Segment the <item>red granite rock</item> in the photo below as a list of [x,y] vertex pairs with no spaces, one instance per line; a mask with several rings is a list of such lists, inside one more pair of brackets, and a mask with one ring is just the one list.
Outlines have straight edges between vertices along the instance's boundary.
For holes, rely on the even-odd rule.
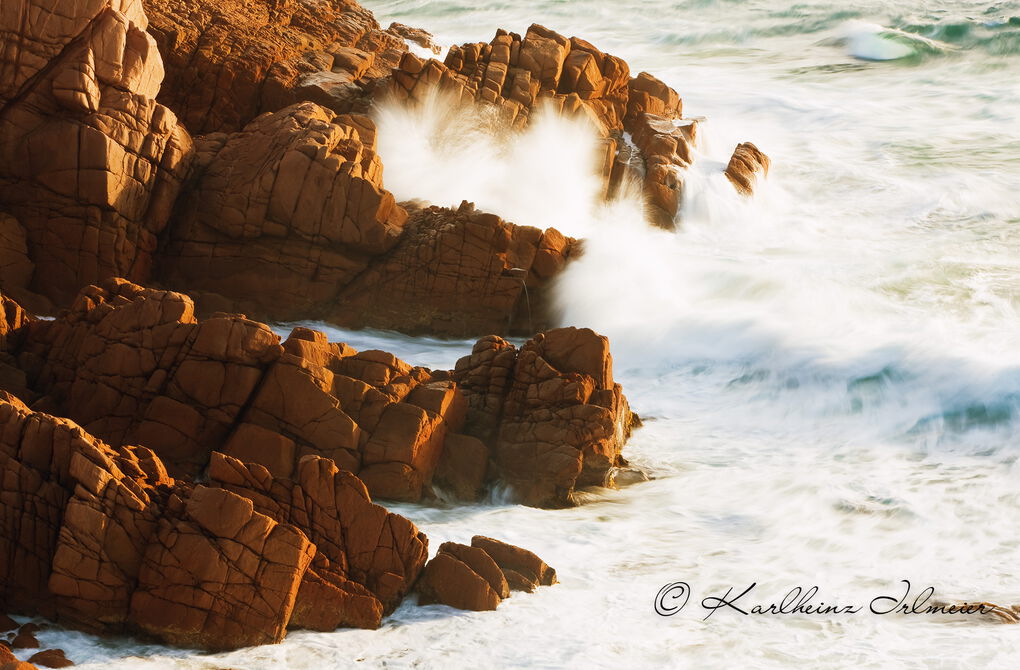
[[483,536],[473,536],[471,546],[480,549],[490,556],[505,574],[511,574],[517,583],[522,577],[530,587],[518,587],[513,590],[525,590],[529,591],[538,586],[548,586],[557,583],[556,571],[548,565],[534,553],[511,544]]
[[738,192],[748,196],[753,194],[758,178],[767,176],[771,164],[770,159],[753,144],[748,142],[737,146],[727,166],[725,173]]
[[144,631],[174,645],[220,650],[278,642],[284,638],[301,581],[313,557],[315,546],[295,527],[279,523],[253,509],[251,500],[222,489],[196,486],[185,500],[171,498],[167,511],[147,549],[131,601],[131,623]]
[[464,431],[491,445],[498,476],[510,485],[518,502],[536,506],[572,505],[574,489],[585,486],[612,486],[614,469],[622,464],[621,449],[630,433],[633,418],[620,386],[613,382],[608,340],[588,329],[564,328],[541,333],[518,350],[498,337],[482,338],[471,355],[458,361],[454,376],[470,405]]
[[353,327],[396,329],[414,334],[440,334],[450,336],[469,336],[481,333],[510,331],[531,333],[548,325],[551,320],[546,293],[553,279],[564,268],[577,243],[551,228],[545,231],[508,223],[494,215],[477,211],[472,204],[465,202],[456,210],[434,207],[414,212],[396,248],[345,287],[327,317],[331,321]]
[[[325,0],[312,4],[293,0],[143,0],[151,23],[150,27],[166,63],[167,77],[159,100],[177,112],[187,126],[197,133],[238,131],[261,113],[273,112],[301,100],[311,99],[345,113],[354,105],[364,105],[362,87],[373,78],[387,75],[407,49],[404,30],[382,30],[370,11],[350,0]],[[350,68],[350,55],[356,52],[364,67],[357,69]]]
[[192,142],[171,111],[154,101],[163,75],[162,61],[152,38],[145,32],[148,23],[138,0],[101,0],[57,4],[42,0],[9,0],[0,14],[0,41],[9,46],[0,57],[0,200],[9,217],[4,225],[8,260],[13,252],[17,260],[6,264],[7,279],[21,285],[28,269],[20,255],[22,234],[34,272],[27,288],[59,302],[68,300],[85,284],[116,275],[145,280],[149,276],[158,237],[166,228],[174,202],[191,159]]
[[[332,460],[307,455],[300,462],[292,479],[275,478],[257,464],[245,464],[222,454],[214,454],[209,471],[210,480],[215,485],[251,499],[257,510],[282,523],[290,523],[302,529],[315,544],[318,554],[298,599],[296,626],[328,631],[342,625],[375,628],[383,614],[392,611],[410,588],[424,564],[427,554],[427,540],[410,522],[372,503],[365,485],[355,476],[338,468]],[[344,598],[323,600],[322,582],[342,592]]]
[[[471,546],[448,542],[441,545],[437,554],[426,566],[416,588],[419,593],[419,605],[439,603],[461,609],[480,611],[495,609],[503,599],[509,596],[511,590],[532,590],[539,585],[551,585],[556,583],[555,572],[532,552],[489,538],[475,536]],[[532,588],[514,588],[514,584],[508,583],[507,574]]]
[[179,208],[169,244],[162,257],[162,277],[172,285],[182,287],[202,298],[202,293],[217,294],[235,309],[280,320],[308,318],[333,302],[342,288],[367,268],[371,260],[394,247],[408,215],[382,187],[382,166],[375,152],[374,122],[363,116],[338,115],[313,103],[305,103],[253,121],[243,132],[206,138],[199,143],[199,172]]

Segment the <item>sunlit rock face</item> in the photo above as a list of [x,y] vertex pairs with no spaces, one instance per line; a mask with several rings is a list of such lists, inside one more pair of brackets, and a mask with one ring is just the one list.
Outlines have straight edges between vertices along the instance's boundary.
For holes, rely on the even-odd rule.
[[6,3],[0,13],[0,35],[8,46],[0,57],[0,202],[23,230],[35,271],[28,288],[61,303],[71,299],[81,286],[114,275],[143,280],[149,276],[158,237],[164,231],[192,155],[192,141],[173,113],[155,101],[165,71],[139,2],[110,0],[59,3],[24,0]]

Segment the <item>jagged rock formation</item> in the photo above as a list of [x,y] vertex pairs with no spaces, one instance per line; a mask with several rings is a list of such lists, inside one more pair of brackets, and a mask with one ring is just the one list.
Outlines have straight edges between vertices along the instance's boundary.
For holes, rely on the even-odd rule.
[[[0,11],[0,40],[5,45],[0,58],[0,207],[21,226],[35,271],[29,288],[59,302],[69,299],[84,285],[113,275],[148,280],[158,235],[164,230],[191,157],[191,140],[172,112],[154,100],[164,73],[154,41],[145,31],[148,22],[139,2],[131,0],[55,3],[38,0],[17,0]],[[16,225],[7,218],[3,228],[17,257],[21,245]],[[15,289],[24,282],[25,263],[13,269]]]
[[[392,95],[408,103],[422,102],[437,89],[462,104],[487,104],[495,106],[511,126],[524,127],[539,105],[551,106],[557,112],[586,118],[603,138],[604,158],[601,167],[609,194],[626,178],[643,183],[649,219],[660,226],[673,229],[682,196],[682,180],[677,169],[689,166],[693,158],[690,146],[695,142],[696,121],[682,118],[682,102],[676,91],[645,71],[632,78],[626,61],[603,52],[578,37],[567,38],[536,23],[523,36],[499,30],[491,42],[452,46],[443,62],[433,59],[425,60],[411,53],[405,54],[393,76]],[[625,139],[628,133],[633,139],[633,146]]]
[[[385,189],[373,123],[362,115],[379,96],[394,95],[412,104],[438,87],[465,103],[495,105],[512,125],[523,126],[540,103],[587,118],[603,137],[602,169],[608,193],[627,179],[643,182],[651,219],[671,227],[682,198],[681,167],[690,163],[697,123],[683,119],[678,93],[645,72],[632,78],[627,63],[584,42],[533,25],[524,37],[500,31],[491,43],[453,47],[443,63],[409,53],[407,43],[436,52],[427,32],[397,24],[383,31],[369,12],[351,0],[223,2],[208,0],[144,0],[125,0],[94,0],[53,7],[39,0],[14,0],[0,15],[0,36],[6,46],[0,59],[0,288],[38,312],[68,303],[82,286],[116,276],[193,292],[205,313],[240,310],[265,319],[327,318],[341,324],[460,336],[500,333],[532,334],[552,323],[543,290],[581,248],[557,232],[518,227],[481,212],[429,209],[408,215]],[[748,191],[757,173],[766,173],[768,158],[742,144],[726,172],[739,190]],[[196,132],[209,133],[194,143],[174,111]]]
[[296,0],[248,0],[143,0],[151,29],[166,63],[167,78],[159,99],[177,112],[187,127],[197,134],[239,131],[261,113],[277,111],[302,100],[314,101],[341,113],[366,111],[367,99],[363,90],[377,78],[386,76],[407,49],[404,30],[382,30],[370,11],[351,0],[323,0],[313,3]]
[[539,586],[556,584],[556,571],[531,552],[491,538],[475,535],[470,546],[451,542],[447,542],[441,545],[436,556],[427,564],[417,585],[420,605],[439,603],[461,609],[478,611],[493,610],[513,591],[533,591]]
[[[301,477],[284,484],[284,508],[265,509],[277,486],[264,468],[221,457],[206,486],[170,479],[159,457],[144,447],[111,448],[70,421],[32,411],[15,399],[0,401],[0,469],[3,473],[5,503],[0,524],[0,575],[4,575],[0,600],[11,610],[44,615],[81,628],[111,632],[139,629],[171,644],[212,649],[225,649],[281,641],[288,626],[308,624],[292,617],[297,605],[315,608],[341,625],[377,626],[382,612],[391,610],[411,586],[426,558],[426,540],[411,523],[372,504],[362,485],[351,475],[339,482],[335,464],[311,457],[302,462]],[[334,597],[303,586],[321,583],[324,571],[310,572],[313,565],[329,565],[329,580],[346,588]],[[331,522],[337,533],[324,532]],[[331,498],[315,500],[329,490]]]
[[365,270],[371,260],[394,247],[408,215],[382,187],[382,166],[375,152],[375,125],[365,116],[339,116],[311,102],[259,118],[239,134],[210,136],[199,143],[197,175],[188,194],[182,200],[174,229],[162,257],[162,275],[169,284],[219,295],[223,305],[278,319],[308,318],[334,302],[340,290]]
[[[604,338],[575,328],[548,332],[511,354],[514,367],[503,374],[474,354],[456,373],[413,368],[384,352],[357,352],[308,329],[297,329],[283,344],[267,327],[233,314],[197,322],[187,296],[140,287],[121,279],[83,290],[71,311],[54,321],[34,321],[10,301],[2,324],[7,359],[24,368],[36,399],[33,408],[3,389],[0,394],[0,605],[8,611],[46,616],[69,626],[99,632],[141,631],[171,644],[217,650],[281,641],[290,627],[327,631],[344,626],[375,628],[414,585],[427,560],[427,540],[409,521],[373,503],[369,490],[404,499],[420,499],[442,462],[448,478],[476,495],[486,480],[486,462],[493,453],[498,470],[534,504],[563,504],[571,498],[558,455],[550,459],[539,441],[530,457],[519,449],[529,440],[570,431],[565,443],[576,455],[575,482],[592,480],[619,463],[619,446],[600,433],[607,422],[630,423],[626,402],[613,382]],[[470,547],[446,544],[418,588],[424,599],[474,609],[492,608],[511,591],[554,583],[556,574],[529,551],[477,537]],[[455,432],[468,424],[479,434],[489,425],[495,444]],[[481,469],[456,470],[481,450]],[[77,417],[89,426],[41,412],[40,407]],[[537,478],[534,487],[522,486],[524,476]]]
[[198,322],[193,302],[182,294],[143,288],[121,279],[85,288],[70,311],[54,321],[28,321],[14,309],[11,322],[22,325],[8,359],[24,376],[17,381],[37,398],[33,407],[70,418],[114,447],[141,443],[156,453],[174,476],[193,476],[207,467],[213,450],[264,466],[274,477],[294,478],[305,456],[328,458],[361,478],[375,497],[415,501],[430,496],[434,476],[454,493],[470,499],[478,496],[488,478],[502,478],[513,486],[522,502],[540,507],[570,504],[574,487],[610,484],[633,419],[618,384],[613,383],[607,339],[585,329],[557,329],[538,335],[519,351],[496,336],[483,338],[453,372],[415,368],[383,351],[358,352],[309,329],[296,328],[284,343],[268,327],[239,315],[223,314]]
[[543,231],[533,227],[517,226],[489,213],[476,211],[471,203],[464,203],[456,210],[434,207],[413,212],[399,243],[390,253],[378,260],[343,289],[332,310],[326,313],[328,320],[353,327],[371,327],[398,330],[409,333],[468,336],[483,332],[533,332],[546,328],[554,319],[545,292],[551,282],[562,270],[572,254],[578,253],[578,243],[552,228]]
[[541,333],[519,349],[495,335],[479,340],[470,355],[459,360],[453,375],[467,399],[469,410],[464,432],[492,445],[494,462],[503,480],[511,486],[518,501],[537,506],[571,505],[575,488],[590,486],[612,486],[615,469],[626,464],[620,453],[635,421],[619,384],[614,384],[608,340],[587,329],[565,328]]

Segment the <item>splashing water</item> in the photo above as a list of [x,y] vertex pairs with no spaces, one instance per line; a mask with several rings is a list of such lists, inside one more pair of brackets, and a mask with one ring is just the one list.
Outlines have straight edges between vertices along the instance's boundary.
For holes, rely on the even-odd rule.
[[593,172],[598,148],[598,136],[587,124],[562,117],[541,106],[524,132],[513,132],[492,108],[462,106],[434,90],[421,104],[411,107],[393,103],[383,105],[376,116],[379,132],[379,154],[385,157],[385,185],[400,200],[421,199],[437,205],[455,207],[463,200],[473,201],[481,210],[494,212],[515,223],[543,228],[554,227],[568,235],[582,234],[599,201],[600,181]]

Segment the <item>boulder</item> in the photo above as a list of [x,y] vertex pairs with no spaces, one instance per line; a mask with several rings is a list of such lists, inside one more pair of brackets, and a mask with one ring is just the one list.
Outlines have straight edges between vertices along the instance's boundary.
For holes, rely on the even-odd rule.
[[724,173],[740,194],[749,196],[753,194],[758,178],[767,176],[771,164],[770,159],[753,144],[748,142],[737,145]]
[[499,567],[507,578],[508,583],[513,590],[533,591],[536,586],[548,586],[557,583],[556,571],[531,551],[495,539],[482,536],[473,536],[471,546],[484,551]]
[[166,642],[185,647],[221,650],[279,642],[284,638],[302,579],[316,548],[296,527],[280,523],[254,510],[251,500],[222,489],[197,485],[186,500],[173,497],[146,551],[131,602],[131,621],[137,628]]
[[[282,523],[292,523],[302,528],[316,548],[315,560],[301,587],[296,608],[294,626],[321,630],[332,630],[339,626],[378,627],[381,616],[394,610],[416,579],[427,558],[427,540],[409,521],[373,503],[364,484],[352,474],[339,469],[334,461],[310,455],[301,460],[293,478],[277,478],[258,465],[246,464],[221,454],[214,454],[209,470],[210,484],[248,498],[258,511]],[[323,592],[339,592],[343,597],[323,598]]]
[[[419,605],[442,604],[465,610],[483,611],[496,609],[500,602],[509,596],[511,590],[532,590],[539,585],[551,585],[556,583],[555,572],[532,552],[489,538],[475,536],[470,546],[449,542],[440,546],[436,556],[427,564],[416,588],[419,594]],[[515,583],[508,582],[507,576],[532,587],[527,589],[515,587]]]

